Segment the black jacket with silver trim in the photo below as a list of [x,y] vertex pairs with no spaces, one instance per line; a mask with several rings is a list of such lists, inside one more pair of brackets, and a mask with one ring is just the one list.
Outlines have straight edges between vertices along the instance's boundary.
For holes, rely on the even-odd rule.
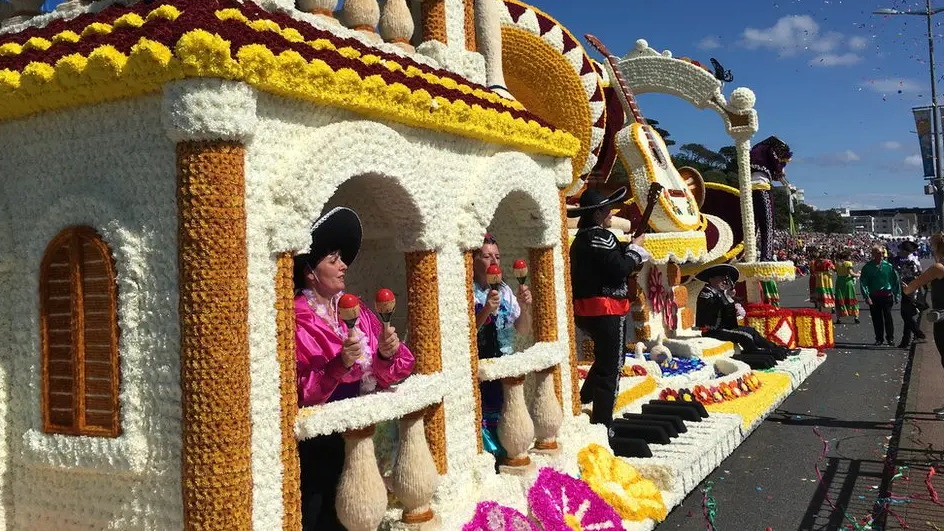
[[628,299],[636,295],[628,293],[627,279],[648,257],[645,251],[636,246],[619,241],[611,231],[599,226],[579,229],[570,247],[572,289],[574,300],[601,297],[607,297],[617,299]]
[[705,285],[700,292],[697,301],[695,325],[698,328],[706,328],[731,330],[738,327],[736,307],[720,289],[715,288],[710,285]]

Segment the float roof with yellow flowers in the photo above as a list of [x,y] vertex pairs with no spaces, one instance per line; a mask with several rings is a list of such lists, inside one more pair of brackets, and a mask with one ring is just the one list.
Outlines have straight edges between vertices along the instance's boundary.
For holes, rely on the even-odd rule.
[[570,134],[549,125],[515,101],[508,100],[453,73],[431,67],[402,56],[377,50],[354,39],[343,38],[281,13],[268,12],[253,3],[230,0],[187,1],[173,0],[112,7],[66,20],[54,20],[44,27],[28,27],[19,32],[0,35],[0,121],[23,118],[41,112],[93,104],[158,92],[165,82],[191,77],[212,77],[245,82],[258,90],[311,103],[342,108],[376,118],[505,145],[530,152],[570,158],[579,150],[579,141]]

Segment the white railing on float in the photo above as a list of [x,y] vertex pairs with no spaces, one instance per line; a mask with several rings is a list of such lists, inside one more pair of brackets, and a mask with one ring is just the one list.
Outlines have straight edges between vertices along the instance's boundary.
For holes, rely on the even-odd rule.
[[432,518],[431,502],[440,477],[426,440],[423,416],[425,409],[442,401],[444,394],[444,380],[441,374],[412,376],[392,388],[353,398],[320,405],[300,408],[296,422],[296,437],[299,441],[334,433],[343,433],[345,444],[345,459],[338,487],[336,507],[339,519],[349,531],[374,531],[381,523],[388,509],[387,488],[378,465],[372,436],[377,423],[399,419],[399,449],[392,473],[391,489],[404,508],[402,521],[408,524],[425,522]]
[[319,16],[325,20],[363,33],[369,41],[376,43],[383,42],[391,43],[409,52],[413,52],[414,48],[411,44],[415,29],[414,17],[406,0],[387,0],[381,3],[376,0],[345,0],[341,9],[337,10],[339,0],[296,0],[296,6],[299,10]]
[[[529,451],[552,452],[558,450],[557,439],[563,419],[563,411],[554,389],[554,370],[565,359],[559,343],[537,343],[524,351],[501,357],[480,360],[478,377],[480,382],[500,380],[502,386],[504,399],[498,427],[499,439],[508,455],[503,471],[526,470],[531,464]],[[534,396],[530,411],[526,402],[524,385],[525,377],[532,373],[535,379]]]

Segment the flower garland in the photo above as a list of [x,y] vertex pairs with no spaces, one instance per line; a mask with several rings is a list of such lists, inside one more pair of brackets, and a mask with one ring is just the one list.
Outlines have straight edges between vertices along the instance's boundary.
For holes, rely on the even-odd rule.
[[535,525],[524,514],[513,508],[504,506],[492,501],[481,501],[476,507],[472,520],[463,526],[462,531],[538,531]]
[[[183,2],[176,0],[157,9],[180,12],[173,20],[155,15],[154,22],[134,27],[134,17],[119,31],[89,24],[80,34],[66,29],[88,21],[87,17],[5,37],[28,37],[29,47],[8,41],[0,58],[0,119],[17,118],[43,111],[118,99],[159,91],[165,82],[186,77],[213,77],[243,81],[260,90],[321,105],[336,106],[378,118],[505,145],[532,152],[569,157],[579,150],[579,141],[568,133],[553,129],[528,112],[471,83],[458,83],[447,72],[435,71],[404,58],[386,54],[298,22],[285,15],[267,12],[253,5],[224,0],[216,4],[232,6],[217,12],[208,4],[188,4],[182,12],[171,4]],[[122,11],[117,8],[108,8],[95,16]],[[130,9],[144,10],[149,5],[141,2]]]
[[692,389],[684,388],[676,390],[671,388],[662,389],[659,396],[661,400],[692,402],[697,401],[704,405],[722,403],[744,397],[754,393],[763,386],[763,382],[756,373],[751,372],[735,380],[723,381],[715,385],[696,385]]
[[613,455],[611,451],[598,444],[592,444],[580,450],[578,457],[578,462],[582,479],[599,495],[616,510],[624,520],[639,521],[649,518],[658,521],[663,521],[668,513],[661,492],[653,482],[645,478],[632,466]]
[[624,531],[621,516],[584,482],[550,468],[542,468],[535,482],[528,492],[528,499],[532,515],[546,531],[605,530]]
[[760,372],[755,374],[760,386],[756,391],[747,396],[734,400],[717,401],[706,405],[706,409],[712,413],[733,413],[742,416],[742,426],[747,430],[765,416],[778,401],[789,393],[791,389],[791,378],[790,374]]

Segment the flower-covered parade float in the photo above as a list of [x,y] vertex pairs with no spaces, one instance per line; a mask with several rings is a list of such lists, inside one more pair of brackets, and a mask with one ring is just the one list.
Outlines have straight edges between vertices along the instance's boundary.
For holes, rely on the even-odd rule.
[[[239,0],[67,1],[48,14],[39,14],[40,0],[17,0],[0,24],[0,289],[0,527],[31,530],[170,529],[237,530],[303,529],[301,444],[333,436],[343,445],[334,509],[347,530],[651,529],[824,359],[808,348],[761,372],[736,359],[734,344],[701,336],[694,326],[699,267],[742,258],[745,277],[777,276],[782,265],[758,263],[729,221],[701,210],[697,186],[673,176],[655,207],[645,245],[653,259],[634,275],[632,315],[614,425],[639,451],[631,457],[611,450],[608,429],[591,423],[578,398],[587,342],[576,334],[570,288],[568,206],[649,133],[625,111],[612,78],[569,31],[548,15],[516,0]],[[376,308],[385,331],[398,330],[414,359],[410,377],[339,400],[301,405],[296,344],[297,257],[311,251],[316,224],[343,206],[357,213],[359,251],[344,290],[370,303],[337,308]],[[508,355],[481,359],[476,339],[475,260],[485,236],[500,242],[506,259],[496,274],[530,287],[530,327]],[[658,54],[636,53],[616,62],[630,89],[659,86],[719,112],[745,154],[757,124],[751,91],[737,89],[728,103],[701,67]],[[496,419],[502,455],[483,446],[482,388],[496,381],[504,398]],[[651,180],[642,165],[616,230],[635,231]],[[831,333],[799,314],[791,319],[796,345],[826,348]],[[780,318],[765,308],[750,308],[745,320]],[[750,207],[744,207],[741,234],[752,234]],[[358,312],[341,320],[352,331]]]

